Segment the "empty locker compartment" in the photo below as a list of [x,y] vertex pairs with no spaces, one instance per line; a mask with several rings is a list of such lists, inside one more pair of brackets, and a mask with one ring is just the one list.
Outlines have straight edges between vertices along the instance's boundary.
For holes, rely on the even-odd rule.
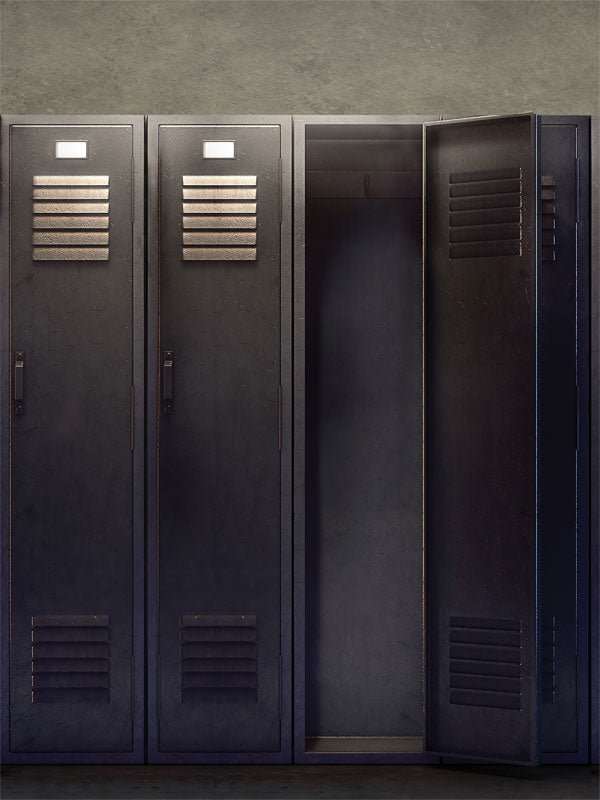
[[82,762],[141,762],[144,754],[144,502],[144,493],[143,119],[138,117],[9,117],[2,119],[3,204],[2,325],[2,485],[4,674],[9,676],[2,713],[4,760],[13,763]]
[[303,761],[423,761],[423,756],[422,381],[422,118],[357,118],[354,123],[344,119],[296,118],[296,218],[303,227],[304,263],[296,269],[296,353],[304,344],[304,393],[297,377],[296,464],[298,485],[305,456],[305,487],[296,498],[294,535],[305,544],[296,563],[296,689],[300,713],[296,720],[296,759]]

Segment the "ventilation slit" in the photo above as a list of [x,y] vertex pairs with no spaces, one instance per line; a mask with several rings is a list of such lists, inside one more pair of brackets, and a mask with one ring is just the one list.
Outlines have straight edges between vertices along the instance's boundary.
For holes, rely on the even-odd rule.
[[183,702],[217,701],[257,702],[257,631],[255,615],[185,615],[180,618],[181,694]]
[[542,230],[542,260],[552,262],[556,260],[556,182],[554,177],[548,176],[542,176],[541,206]]
[[451,174],[449,181],[449,259],[522,255],[522,172],[520,168],[502,169]]
[[556,628],[556,617],[552,616],[549,622],[544,622],[542,629],[542,702],[555,703],[555,698],[556,685],[555,676],[555,650]]
[[49,615],[31,617],[32,702],[110,702],[110,691],[109,617],[104,615]]
[[214,176],[210,175],[183,175],[183,244],[182,253],[184,261],[255,261],[257,256],[256,244],[257,212],[257,176],[247,175]]
[[453,704],[490,707],[517,710],[521,710],[521,626],[519,620],[509,620],[485,618],[451,617],[450,621],[449,634],[449,701]]

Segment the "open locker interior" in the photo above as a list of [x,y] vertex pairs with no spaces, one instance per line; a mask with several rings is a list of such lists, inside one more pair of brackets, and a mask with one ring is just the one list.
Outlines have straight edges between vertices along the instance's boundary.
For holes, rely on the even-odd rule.
[[421,319],[422,125],[312,124],[306,126],[305,202],[306,262],[306,509],[305,732],[307,753],[413,753],[422,751],[423,720],[422,563],[422,332]]

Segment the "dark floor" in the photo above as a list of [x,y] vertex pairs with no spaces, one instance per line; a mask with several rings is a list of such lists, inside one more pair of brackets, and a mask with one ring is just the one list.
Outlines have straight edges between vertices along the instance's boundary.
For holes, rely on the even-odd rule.
[[586,766],[528,767],[486,766],[309,766],[10,766],[2,769],[1,798],[25,798],[29,800],[83,798],[161,798],[238,799],[298,798],[380,800],[391,798],[423,798],[441,800],[463,798],[518,800],[522,798],[595,800],[599,797],[598,768]]

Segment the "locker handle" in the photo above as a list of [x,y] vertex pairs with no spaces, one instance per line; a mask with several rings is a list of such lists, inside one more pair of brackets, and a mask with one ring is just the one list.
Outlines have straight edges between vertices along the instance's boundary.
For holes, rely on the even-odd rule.
[[173,351],[165,349],[163,357],[163,402],[162,406],[163,414],[173,414]]
[[14,387],[14,408],[15,414],[24,414],[24,351],[16,351],[15,356]]

